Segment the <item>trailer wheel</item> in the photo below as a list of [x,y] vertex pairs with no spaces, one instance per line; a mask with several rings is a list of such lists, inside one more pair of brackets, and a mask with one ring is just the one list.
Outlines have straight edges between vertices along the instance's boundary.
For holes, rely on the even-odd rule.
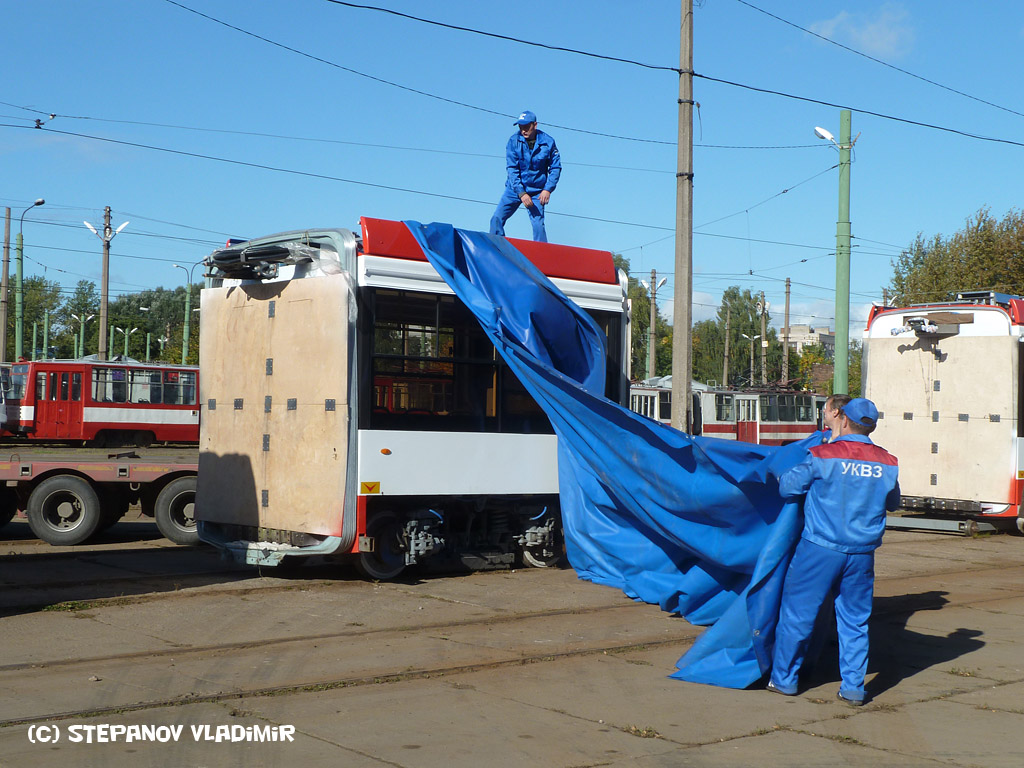
[[156,499],[154,516],[158,528],[165,537],[175,543],[183,545],[199,544],[197,525],[194,515],[195,492],[197,480],[195,476],[187,476],[175,479],[162,489]]
[[101,521],[101,510],[98,495],[90,483],[82,478],[69,475],[57,475],[42,481],[32,492],[28,499],[27,513],[29,524],[36,536],[52,545],[75,545],[84,542],[95,532]]
[[399,576],[405,569],[405,551],[401,541],[402,523],[396,514],[388,512],[373,516],[367,523],[366,535],[374,539],[374,550],[370,552],[359,552],[355,562],[357,570],[366,578],[381,581],[391,580]]

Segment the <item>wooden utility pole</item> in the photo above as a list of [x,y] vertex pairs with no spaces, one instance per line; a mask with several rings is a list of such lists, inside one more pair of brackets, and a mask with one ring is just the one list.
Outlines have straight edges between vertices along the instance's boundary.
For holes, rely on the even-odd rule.
[[791,280],[787,276],[785,284],[785,299],[783,341],[782,384],[788,387],[790,378],[789,371],[789,349],[790,327],[790,308],[791,286]]
[[4,237],[2,267],[2,275],[0,275],[0,362],[7,362],[7,356],[8,291],[9,271],[10,243],[11,209],[6,207],[4,231]]
[[686,432],[690,431],[692,362],[691,336],[692,318],[692,201],[693,163],[692,138],[693,92],[693,15],[692,0],[681,0],[680,56],[678,101],[677,192],[675,251],[675,285],[673,311],[672,412],[672,426]]

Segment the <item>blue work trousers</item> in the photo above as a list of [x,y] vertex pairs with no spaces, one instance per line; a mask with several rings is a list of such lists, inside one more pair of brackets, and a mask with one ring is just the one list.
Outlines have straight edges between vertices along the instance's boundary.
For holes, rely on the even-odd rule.
[[[505,236],[504,224],[522,204],[520,198],[510,189],[506,187],[502,196],[492,217],[490,227],[490,234]],[[544,207],[538,201],[539,193],[531,196],[533,204],[526,209],[529,215],[533,233],[533,240],[539,242],[547,242],[544,220]]]
[[868,624],[872,608],[874,573],[874,552],[849,554],[822,547],[802,538],[798,544],[786,575],[776,635],[771,679],[775,686],[784,693],[796,694],[798,687],[798,674],[807,654],[819,609],[830,594],[834,593],[839,645],[839,663],[842,680],[839,693],[847,699],[860,701],[864,699],[869,647]]

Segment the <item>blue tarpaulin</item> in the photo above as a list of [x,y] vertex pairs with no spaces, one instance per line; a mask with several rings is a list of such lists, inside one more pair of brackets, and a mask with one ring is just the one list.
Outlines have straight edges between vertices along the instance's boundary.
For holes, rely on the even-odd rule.
[[775,477],[804,458],[809,447],[821,441],[820,433],[782,448],[691,436],[641,416],[605,398],[605,338],[590,316],[565,297],[529,260],[503,238],[443,225],[406,222],[432,265],[476,317],[508,365],[549,417],[557,434],[561,509],[568,559],[581,578],[618,588],[631,597],[679,614],[694,624],[710,626],[678,662],[677,679],[741,688],[760,680],[768,672],[785,571],[803,525],[798,505],[781,501]]

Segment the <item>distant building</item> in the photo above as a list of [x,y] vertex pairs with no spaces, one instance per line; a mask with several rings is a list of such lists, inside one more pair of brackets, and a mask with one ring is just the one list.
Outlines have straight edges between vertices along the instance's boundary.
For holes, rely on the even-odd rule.
[[[829,328],[818,330],[807,324],[792,324],[789,328],[789,348],[795,350],[798,354],[802,354],[804,348],[809,345],[821,345],[829,358],[834,357],[835,345],[835,333]],[[785,328],[780,334],[780,339],[785,337]]]

